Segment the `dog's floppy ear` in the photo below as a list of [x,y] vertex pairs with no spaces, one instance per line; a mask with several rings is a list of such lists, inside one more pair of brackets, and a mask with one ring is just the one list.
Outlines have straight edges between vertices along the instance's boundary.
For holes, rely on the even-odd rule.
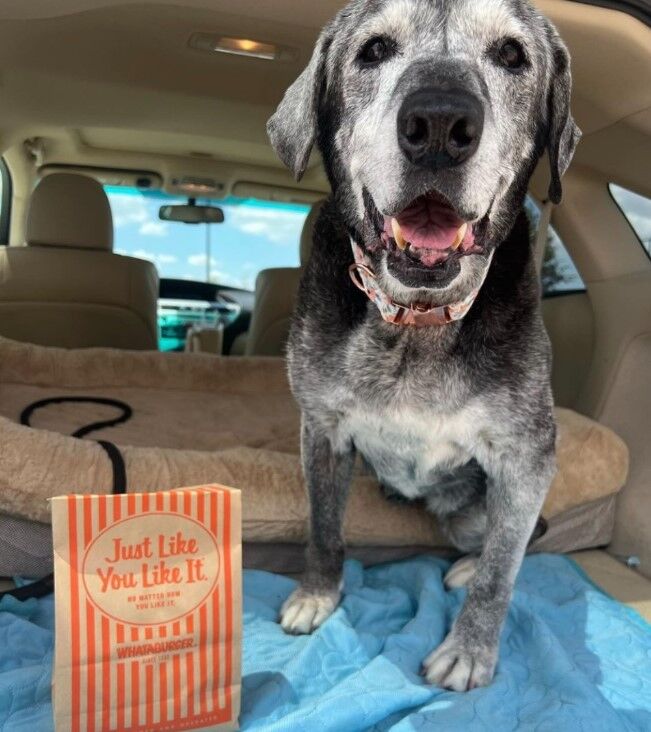
[[549,199],[555,204],[559,203],[562,197],[561,178],[569,166],[582,133],[572,118],[570,108],[571,86],[570,58],[566,47],[556,32],[552,29],[553,69],[549,94],[549,116],[548,149],[551,172],[551,180],[548,193]]
[[318,40],[309,64],[297,79],[287,90],[276,111],[267,123],[267,131],[272,145],[281,160],[292,172],[298,181],[305,172],[316,134],[318,101],[325,73],[325,60],[331,39],[325,29]]

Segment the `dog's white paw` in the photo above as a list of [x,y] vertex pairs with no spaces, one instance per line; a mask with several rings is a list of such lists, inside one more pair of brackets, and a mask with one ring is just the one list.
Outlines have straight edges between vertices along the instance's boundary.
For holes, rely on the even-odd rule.
[[444,578],[444,583],[447,589],[452,589],[465,587],[475,575],[478,561],[477,557],[469,555],[460,559],[453,564],[447,572]]
[[340,599],[340,591],[322,592],[308,591],[298,587],[288,598],[283,605],[280,612],[280,623],[284,631],[291,634],[308,634],[320,626],[334,611]]
[[424,660],[422,674],[430,684],[451,690],[461,692],[488,685],[493,677],[497,660],[497,648],[471,647],[456,636],[453,630],[441,645]]

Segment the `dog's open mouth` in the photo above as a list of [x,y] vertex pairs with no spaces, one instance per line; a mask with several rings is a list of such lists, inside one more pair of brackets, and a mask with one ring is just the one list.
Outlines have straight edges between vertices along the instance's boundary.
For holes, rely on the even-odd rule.
[[381,239],[385,247],[397,253],[402,253],[415,264],[425,267],[434,267],[444,262],[454,255],[458,256],[482,252],[481,248],[476,244],[473,224],[460,218],[453,208],[437,193],[428,193],[418,197],[395,217],[384,217],[384,228],[381,234]]

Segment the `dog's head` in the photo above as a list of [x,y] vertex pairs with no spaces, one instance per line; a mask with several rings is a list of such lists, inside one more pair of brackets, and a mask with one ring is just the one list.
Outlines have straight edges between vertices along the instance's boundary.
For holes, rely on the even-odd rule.
[[309,65],[287,92],[267,128],[277,153],[298,178],[304,173],[314,142],[318,142],[338,206],[352,237],[369,256],[384,292],[404,303],[434,301],[441,305],[462,298],[480,283],[493,249],[510,231],[536,162],[547,148],[551,167],[550,200],[561,200],[561,177],[568,166],[580,134],[570,114],[571,81],[568,52],[552,25],[523,0],[352,0],[322,32]]

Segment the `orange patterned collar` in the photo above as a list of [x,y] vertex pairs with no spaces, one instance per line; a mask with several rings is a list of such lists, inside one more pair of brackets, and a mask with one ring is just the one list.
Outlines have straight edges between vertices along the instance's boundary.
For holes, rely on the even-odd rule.
[[378,284],[377,279],[371,268],[371,263],[361,248],[355,243],[351,241],[355,262],[349,266],[350,277],[356,287],[366,294],[369,299],[376,305],[383,319],[387,322],[392,324],[418,327],[437,326],[444,325],[462,319],[471,308],[487,275],[493,254],[491,254],[480,285],[461,301],[450,305],[433,306],[415,303],[411,305],[403,305],[395,301],[382,291]]

